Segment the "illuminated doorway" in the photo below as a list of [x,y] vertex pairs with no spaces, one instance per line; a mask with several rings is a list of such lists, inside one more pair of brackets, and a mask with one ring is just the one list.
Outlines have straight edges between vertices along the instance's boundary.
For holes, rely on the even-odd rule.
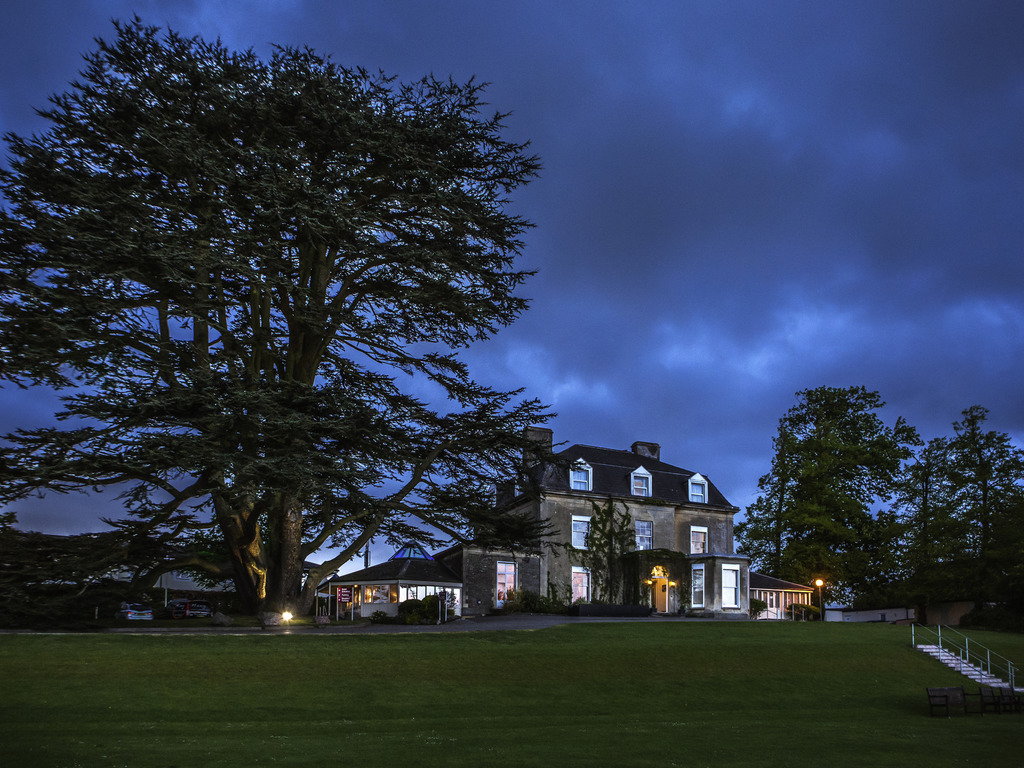
[[656,566],[652,569],[650,578],[652,597],[652,607],[655,612],[662,613],[667,613],[669,610],[669,581],[667,569],[663,566]]

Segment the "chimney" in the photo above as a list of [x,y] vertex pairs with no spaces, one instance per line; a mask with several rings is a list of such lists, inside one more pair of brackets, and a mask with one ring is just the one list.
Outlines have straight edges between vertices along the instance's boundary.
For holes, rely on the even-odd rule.
[[535,426],[529,426],[524,431],[524,437],[526,441],[533,444],[536,448],[524,448],[523,455],[524,462],[528,465],[536,463],[540,457],[550,453],[553,442],[553,432],[551,429]]
[[642,457],[650,458],[660,462],[660,445],[656,443],[650,442],[637,441],[632,444],[631,449],[632,453]]

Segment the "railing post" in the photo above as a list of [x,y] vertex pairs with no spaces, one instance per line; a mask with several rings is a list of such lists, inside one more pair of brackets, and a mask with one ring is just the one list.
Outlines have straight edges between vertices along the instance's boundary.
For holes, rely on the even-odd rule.
[[915,633],[915,626],[912,622],[911,627],[912,643],[911,641],[912,648],[916,648]]
[[937,625],[938,641],[938,645],[940,652],[942,649],[942,636],[941,632],[942,626],[941,624]]
[[965,647],[967,664],[970,665],[970,654],[969,637],[965,637]]

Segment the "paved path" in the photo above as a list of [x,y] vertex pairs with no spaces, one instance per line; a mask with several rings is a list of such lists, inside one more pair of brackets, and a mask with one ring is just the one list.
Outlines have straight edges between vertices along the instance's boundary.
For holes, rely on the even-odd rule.
[[709,621],[709,619],[697,619],[674,616],[628,617],[576,617],[561,615],[535,614],[510,614],[512,615],[472,617],[454,620],[440,625],[408,625],[360,623],[331,625],[319,628],[310,626],[269,628],[264,631],[258,627],[198,627],[166,628],[135,626],[104,630],[111,633],[132,634],[227,634],[240,635],[261,634],[346,635],[493,631],[506,630],[535,630],[563,624],[628,622],[653,623]]

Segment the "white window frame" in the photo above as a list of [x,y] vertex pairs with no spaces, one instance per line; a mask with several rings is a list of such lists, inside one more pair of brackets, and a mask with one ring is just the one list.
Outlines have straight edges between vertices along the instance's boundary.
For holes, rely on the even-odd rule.
[[[590,572],[588,568],[577,566],[572,566],[571,571],[572,574],[570,586],[572,599],[573,603],[581,599],[587,602],[591,600],[592,581]],[[585,576],[586,582],[586,586],[585,595],[581,596],[576,596],[576,582],[577,576]]]
[[[635,528],[636,550],[653,550],[653,521],[641,520],[634,520]],[[649,532],[642,536],[641,532],[641,525]],[[647,546],[642,546],[645,542]]]
[[[702,563],[692,565],[691,572],[691,607],[696,608],[703,608],[705,604],[706,587],[705,570],[705,565]],[[695,576],[698,572],[700,576],[701,587],[699,595],[699,603],[696,597],[696,592],[694,588],[695,580]]]
[[[653,496],[653,484],[651,474],[642,465],[631,473],[630,484],[631,494],[636,496],[649,497]],[[641,486],[645,492],[637,493],[637,480],[643,480]]]
[[[709,485],[706,479],[698,473],[689,478],[688,485],[688,498],[691,503],[707,503]],[[695,493],[696,488],[700,490]]]
[[[593,488],[593,471],[589,464],[581,460],[574,463],[570,469],[570,490],[577,491],[591,491]],[[584,473],[584,483],[585,487],[580,488],[576,487],[577,473]]]
[[[690,554],[706,554],[710,551],[709,542],[709,534],[707,526],[690,526]],[[694,542],[694,533],[703,533],[704,550],[696,550]]]
[[[722,564],[722,608],[739,608],[740,588],[740,565]],[[730,586],[727,581],[726,573],[735,573],[735,586]],[[729,594],[732,591],[733,595]],[[730,596],[732,600],[730,603]]]
[[[514,592],[518,587],[518,582],[519,570],[517,564],[513,561],[499,561],[496,563],[495,578],[495,601],[496,607],[501,608],[507,599],[509,591]],[[507,578],[503,582],[500,577],[503,575],[507,576],[510,571],[512,578],[512,585],[509,589]],[[503,597],[500,588],[504,582],[505,592]],[[503,574],[503,566],[505,570]]]
[[[571,544],[573,548],[583,550],[588,549],[587,542],[589,535],[591,523],[591,518],[588,516],[580,516],[572,515]],[[577,536],[577,524],[586,524],[586,531],[583,533],[581,541]]]

